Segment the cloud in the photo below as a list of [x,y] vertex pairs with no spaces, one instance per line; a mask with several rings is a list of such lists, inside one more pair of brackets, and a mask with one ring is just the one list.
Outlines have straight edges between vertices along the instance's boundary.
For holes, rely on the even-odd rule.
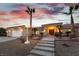
[[0,15],[6,15],[6,12],[4,12],[0,11]]
[[[35,14],[33,14],[33,18],[36,18],[41,19],[47,17],[48,18],[53,17],[50,15],[54,15],[57,14],[61,11],[62,11],[64,7],[62,7],[66,5],[64,4],[59,3],[61,4],[58,3],[40,3],[42,4],[38,3],[33,4],[35,3],[26,3],[22,4],[24,3],[16,4],[18,3],[15,3],[11,4],[3,4],[1,5],[2,9],[9,10],[7,11],[11,13],[9,14],[15,18],[22,18],[22,19],[25,18],[29,18],[29,15],[24,11],[27,9],[27,5],[28,6],[32,8],[35,8],[36,10]],[[5,8],[4,9],[4,7],[5,7]],[[17,17],[15,17],[15,16],[16,16]]]
[[[66,16],[68,15],[64,15],[61,13],[66,12],[68,12],[70,4],[71,5],[73,4],[59,3],[9,3],[11,4],[7,3],[3,4],[5,3],[1,4],[0,5],[0,22],[11,22],[16,23],[14,22],[18,23],[17,22],[19,23],[22,22],[22,24],[26,24],[27,20],[31,19],[28,17],[30,17],[28,13],[24,11],[27,10],[27,6],[29,6],[31,8],[35,8],[36,12],[34,13],[33,14],[33,21],[34,19],[39,20],[47,20],[46,22],[50,22],[48,21],[49,19],[53,20],[52,19],[58,20],[56,19],[62,20],[62,18],[63,16],[63,19],[67,19]],[[63,15],[58,15],[61,14]],[[25,23],[23,22],[26,21]]]
[[26,10],[14,10],[9,13],[9,14],[17,17],[18,18],[28,18],[30,16],[24,11]]

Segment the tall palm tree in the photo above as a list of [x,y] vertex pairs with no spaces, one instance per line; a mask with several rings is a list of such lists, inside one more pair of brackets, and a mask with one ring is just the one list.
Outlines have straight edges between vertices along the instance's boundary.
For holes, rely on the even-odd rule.
[[71,21],[71,28],[73,35],[73,37],[75,37],[75,33],[74,22],[73,14],[73,10],[76,10],[74,11],[78,10],[79,6],[79,4],[75,4],[75,5],[69,7],[69,13],[63,13],[69,15],[70,15]]
[[24,11],[27,12],[30,16],[30,36],[32,36],[32,14],[35,13],[35,8],[33,8],[27,7],[27,10]]

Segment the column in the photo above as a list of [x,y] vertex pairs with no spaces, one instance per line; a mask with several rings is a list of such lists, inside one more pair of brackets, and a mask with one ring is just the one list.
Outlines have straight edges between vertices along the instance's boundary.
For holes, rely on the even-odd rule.
[[25,44],[29,44],[30,42],[28,36],[28,28],[27,26],[26,32],[26,36],[25,40],[26,38]]

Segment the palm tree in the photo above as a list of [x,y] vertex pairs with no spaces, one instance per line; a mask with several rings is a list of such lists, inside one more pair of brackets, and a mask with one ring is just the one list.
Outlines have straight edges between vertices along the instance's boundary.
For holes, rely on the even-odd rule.
[[32,14],[35,13],[35,8],[33,8],[27,7],[27,10],[24,11],[27,12],[30,16],[30,35],[32,38]]
[[78,10],[79,6],[79,4],[75,4],[75,5],[69,7],[69,13],[63,13],[69,15],[70,15],[71,21],[71,28],[73,37],[75,37],[75,30],[74,23],[73,14],[73,10],[76,10],[74,11]]

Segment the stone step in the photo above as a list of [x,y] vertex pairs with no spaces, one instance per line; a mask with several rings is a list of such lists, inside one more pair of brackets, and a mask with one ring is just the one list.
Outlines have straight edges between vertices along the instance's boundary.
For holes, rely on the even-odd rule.
[[45,37],[40,41],[39,41],[35,47],[31,50],[29,56],[54,56],[55,55],[54,42],[54,38],[52,37]]
[[42,40],[39,42],[54,42],[54,40]]
[[54,47],[54,44],[47,44],[39,43],[36,45],[45,46]]
[[34,53],[31,53],[27,56],[42,56],[42,55]]
[[28,55],[26,56],[35,56],[37,55],[30,54]]
[[39,43],[36,45],[40,45],[49,46],[54,46],[54,44],[47,44]]
[[42,38],[42,40],[54,40],[54,38],[49,38],[45,37],[47,38]]
[[43,51],[50,52],[54,53],[56,51],[50,50],[42,49],[38,48],[34,48],[34,50],[38,50]]
[[39,43],[48,44],[54,44],[54,42],[49,42],[43,41],[45,42],[40,41]]
[[52,39],[43,39],[41,40],[50,41],[55,41]]
[[34,50],[34,49],[29,53],[31,54],[35,54],[41,56],[41,55],[44,56],[54,56],[54,53],[53,52],[49,52],[38,50]]
[[49,47],[39,46],[35,46],[34,48],[42,49],[45,50],[54,51],[54,48]]

